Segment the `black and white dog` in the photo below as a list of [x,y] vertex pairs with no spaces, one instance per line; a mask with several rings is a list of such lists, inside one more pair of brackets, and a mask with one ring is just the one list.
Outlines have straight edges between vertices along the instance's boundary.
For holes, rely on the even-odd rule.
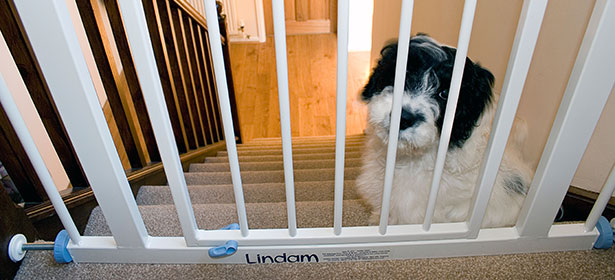
[[[423,222],[427,205],[446,104],[456,50],[438,43],[426,35],[419,35],[411,38],[402,104],[402,112],[398,147],[390,205],[389,224],[415,224]],[[491,72],[466,58],[462,83],[448,151],[436,204],[433,222],[458,222],[466,220],[477,180],[479,170],[488,139],[491,122],[495,110],[493,103],[495,97],[492,92],[494,77]],[[368,103],[368,133],[361,174],[357,180],[358,191],[373,209],[370,224],[378,224],[381,209],[385,164],[392,105],[397,44],[390,44],[381,51],[381,57],[362,93],[362,99]],[[526,135],[523,123],[517,120],[501,165],[482,226],[487,227],[507,226],[515,223],[533,173],[523,160],[519,152]]]

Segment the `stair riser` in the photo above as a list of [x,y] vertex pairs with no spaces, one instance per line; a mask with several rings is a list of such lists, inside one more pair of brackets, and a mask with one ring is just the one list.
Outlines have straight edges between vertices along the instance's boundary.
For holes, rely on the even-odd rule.
[[[283,157],[280,155],[271,155],[267,156],[239,156],[239,162],[248,162],[283,161]],[[331,153],[327,153],[323,154],[293,154],[293,161],[310,160],[335,159],[335,154]],[[209,157],[205,159],[205,163],[214,163],[229,162],[228,157]],[[345,159],[350,159],[354,158],[356,159],[361,158],[362,152],[345,152]]]
[[[264,145],[252,144],[246,144],[238,145],[238,150],[271,149],[281,149],[283,144],[279,143],[277,144],[268,144]],[[326,143],[309,143],[297,144],[293,143],[293,149],[311,148],[328,147],[330,148],[335,147],[336,143],[334,142],[328,142]],[[364,146],[364,140],[357,140],[355,141],[346,141],[344,146]]]
[[[235,203],[233,190],[231,185],[205,185],[201,186],[190,186],[188,187],[192,204],[208,204]],[[281,183],[273,184],[247,184],[243,186],[244,196],[246,203],[286,202],[286,196],[285,185]],[[334,183],[333,181],[318,183],[297,183],[295,186],[295,201],[333,201],[334,197]],[[139,205],[160,205],[173,204],[172,196],[168,186],[142,186],[136,199]],[[344,185],[344,200],[355,200],[360,198],[356,192],[354,186],[354,181],[347,181]]]
[[[292,143],[320,143],[335,142],[335,136],[318,136],[316,137],[292,137]],[[281,138],[258,138],[252,139],[246,144],[270,144],[281,143]],[[346,141],[364,140],[366,136],[364,135],[352,135],[346,137]]]
[[[282,149],[271,149],[269,150],[263,149],[259,150],[239,150],[237,155],[243,156],[276,155],[282,155],[283,153]],[[335,153],[335,148],[334,147],[330,148],[321,148],[299,149],[293,149],[292,154],[304,154],[327,153]],[[354,147],[346,147],[345,152],[353,152],[362,151],[363,147],[361,146]],[[219,151],[216,156],[228,156],[228,151]]]
[[[283,162],[280,161],[276,162],[240,162],[240,171],[256,171],[279,170],[283,170]],[[199,163],[190,165],[189,172],[230,172],[230,165],[227,163]],[[311,161],[300,161],[294,162],[293,169],[315,169],[334,168],[335,162],[332,158],[331,160]],[[347,167],[361,167],[361,159],[346,159],[344,166]]]
[[[139,210],[144,221],[148,233],[153,236],[183,236],[178,219],[176,210],[173,205],[156,205],[154,206],[139,206]],[[285,203],[257,203],[253,204],[247,203],[246,208],[248,223],[251,229],[278,228],[287,228],[287,212]],[[200,229],[218,229],[232,223],[238,222],[236,209],[234,204],[195,204],[193,207],[196,221]],[[296,202],[296,209],[297,226],[301,228],[316,227],[333,227],[333,202]],[[349,200],[344,202],[343,213],[343,226],[363,226],[368,224],[369,210],[359,201]],[[110,236],[111,234],[101,210],[98,206],[93,210],[84,235],[93,235]]]
[[[232,184],[231,176],[230,172],[191,172],[185,173],[186,183],[189,185],[209,185]],[[248,171],[246,172],[241,172],[241,179],[243,184],[276,183],[284,183],[284,171]],[[294,170],[294,181],[297,182],[322,181],[329,181],[334,180],[334,169],[311,169],[307,170]],[[359,173],[361,168],[346,168],[344,174],[345,180],[355,180]]]

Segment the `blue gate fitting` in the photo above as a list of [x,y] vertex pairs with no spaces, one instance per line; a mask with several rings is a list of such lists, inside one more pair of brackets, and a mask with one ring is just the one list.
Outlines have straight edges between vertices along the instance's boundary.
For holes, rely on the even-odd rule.
[[61,264],[72,262],[72,257],[67,249],[67,246],[70,241],[70,238],[66,230],[61,230],[55,238],[55,242],[27,243],[26,237],[22,234],[15,234],[10,240],[8,248],[8,254],[10,259],[14,262],[22,261],[25,256],[26,251],[33,250],[53,250],[54,259]]
[[594,248],[599,249],[610,249],[613,244],[613,229],[611,225],[607,219],[602,215],[598,220],[596,227],[599,231],[599,235],[597,239],[594,244]]
[[68,263],[72,261],[72,257],[67,249],[67,246],[70,241],[70,237],[66,230],[61,230],[55,238],[53,254],[56,262],[61,264]]
[[[215,258],[219,258],[221,257],[233,255],[237,250],[238,244],[238,242],[234,240],[230,240],[221,246],[210,248],[208,251],[210,257]],[[220,229],[221,230],[239,230],[240,228],[239,224],[236,223],[232,223]]]

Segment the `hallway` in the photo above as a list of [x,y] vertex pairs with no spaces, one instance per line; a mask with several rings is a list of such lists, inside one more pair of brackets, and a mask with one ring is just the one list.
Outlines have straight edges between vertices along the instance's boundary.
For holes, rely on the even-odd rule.
[[[336,34],[287,36],[287,45],[292,136],[318,136],[335,134],[336,94]],[[273,36],[268,36],[266,43],[231,43],[231,61],[242,135],[246,143],[255,138],[272,137],[280,137],[279,106],[278,98],[275,54]],[[349,52],[346,135],[363,133],[366,117],[366,106],[359,98],[359,94],[369,74],[369,52]]]

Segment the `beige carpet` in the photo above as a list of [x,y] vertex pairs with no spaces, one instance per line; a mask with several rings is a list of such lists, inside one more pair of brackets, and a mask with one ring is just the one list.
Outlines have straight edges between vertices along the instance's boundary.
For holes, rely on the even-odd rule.
[[[599,250],[529,254],[387,261],[259,265],[162,265],[140,264],[55,264],[50,252],[28,252],[16,279],[322,279],[468,279],[615,279],[615,248],[607,250]],[[287,226],[286,207],[280,143],[276,140],[259,140],[239,147],[240,162],[248,219],[251,228],[282,228]],[[294,140],[294,158],[298,227],[331,227],[333,219],[333,152],[334,142],[332,138],[319,137]],[[205,163],[192,165],[186,177],[198,227],[205,229],[216,229],[237,221],[236,213],[226,152],[220,152],[217,157],[205,159]],[[137,202],[148,231],[152,236],[181,236],[181,231],[168,186],[143,186],[137,197]],[[366,225],[370,213],[355,191],[355,180],[359,172],[362,136],[352,136],[347,140],[343,226],[355,226]],[[100,208],[93,211],[85,231],[85,235],[111,235]]]

